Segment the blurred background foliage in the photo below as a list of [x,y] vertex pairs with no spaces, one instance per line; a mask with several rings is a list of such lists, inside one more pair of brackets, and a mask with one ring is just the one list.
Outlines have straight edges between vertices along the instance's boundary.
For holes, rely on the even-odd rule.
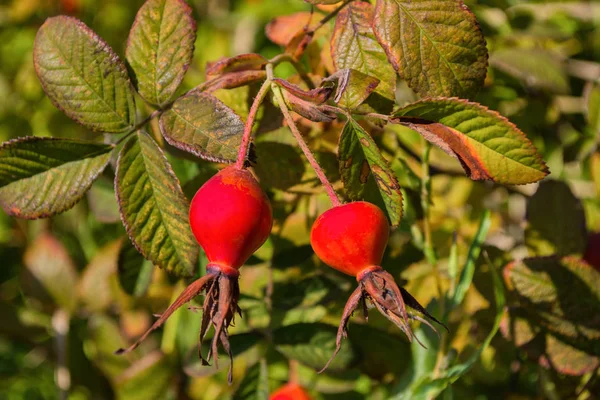
[[[418,377],[475,354],[493,328],[496,306],[490,268],[502,273],[509,296],[500,331],[466,374],[441,394],[442,398],[586,398],[600,392],[598,330],[599,281],[577,257],[585,252],[588,233],[600,230],[600,155],[597,151],[600,128],[600,2],[472,0],[465,2],[478,17],[490,51],[490,65],[485,86],[475,100],[508,117],[534,142],[551,169],[551,182],[511,188],[467,179],[456,162],[435,148],[431,156],[433,241],[441,261],[434,268],[424,259],[419,224],[423,213],[419,205],[422,141],[417,134],[399,126],[387,127],[375,136],[394,168],[405,191],[406,217],[393,234],[383,264],[417,299],[435,314],[440,298],[459,289],[454,286],[463,265],[475,272],[463,302],[447,316],[451,333],[441,341],[418,329],[429,350],[412,346],[382,317],[373,313],[368,324],[356,315],[350,328],[350,338],[328,373],[316,375],[334,348],[335,328],[345,300],[356,283],[321,264],[311,252],[308,233],[313,220],[329,206],[285,128],[258,135],[256,172],[273,201],[276,224],[271,238],[242,271],[240,305],[245,314],[231,331],[235,362],[233,387],[226,386],[226,364],[219,371],[199,365],[196,347],[200,314],[182,308],[137,351],[123,358],[112,353],[141,334],[184,286],[143,260],[133,249],[122,226],[112,188],[113,171],[107,170],[82,203],[51,220],[21,221],[0,213],[0,399],[171,399],[263,398],[267,386],[271,391],[286,382],[291,372],[315,399],[408,398]],[[123,56],[127,34],[142,0],[3,0],[0,6],[0,140],[27,135],[98,139],[97,135],[72,122],[49,102],[39,83],[32,64],[32,48],[37,29],[49,15],[70,14],[82,19]],[[188,90],[203,81],[206,62],[252,51],[272,58],[282,49],[267,39],[263,28],[274,17],[310,9],[302,0],[190,0],[198,25],[195,57],[181,90]],[[335,150],[341,124],[307,124],[303,127],[329,176],[340,185]],[[189,197],[218,168],[170,149],[169,158]],[[569,256],[551,259],[565,274],[549,281],[538,261],[514,261],[528,256]],[[243,116],[247,109],[247,88],[217,94]],[[318,37],[307,52],[317,59],[327,52],[326,40]],[[416,98],[401,83],[396,94],[399,104]],[[484,224],[490,228],[483,246],[474,239]],[[275,72],[284,78],[294,72],[282,63]],[[546,309],[560,299],[562,315]],[[518,289],[537,281],[531,292]],[[547,295],[546,303],[540,305],[540,293]],[[575,285],[573,275],[584,281]]]

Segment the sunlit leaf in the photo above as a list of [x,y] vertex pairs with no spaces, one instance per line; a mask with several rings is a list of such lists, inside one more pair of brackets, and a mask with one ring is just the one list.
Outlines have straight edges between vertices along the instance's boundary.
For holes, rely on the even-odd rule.
[[160,119],[161,130],[166,140],[175,147],[212,161],[233,162],[236,158],[244,127],[242,120],[235,112],[213,96],[199,91],[193,91],[178,99],[168,111],[163,114]]
[[373,28],[378,40],[386,51],[389,60],[400,75],[415,92],[422,96],[455,96],[466,98],[473,96],[482,86],[487,70],[487,52],[485,39],[472,12],[461,2],[453,0],[414,0],[409,2],[401,0],[377,0],[373,22]]
[[340,137],[338,156],[342,180],[350,198],[354,200],[363,199],[369,180],[373,178],[379,194],[385,206],[385,211],[390,221],[392,226],[398,226],[402,217],[402,195],[396,177],[370,135],[354,120],[349,120],[346,124]]
[[331,40],[332,56],[334,64],[337,70],[351,68],[380,81],[374,91],[380,95],[393,101],[396,84],[396,73],[388,61],[384,50],[376,40],[372,25],[374,9],[371,4],[364,2],[353,2],[342,10],[338,15],[333,35]]
[[71,312],[75,309],[77,301],[76,288],[78,278],[74,263],[64,247],[55,237],[49,234],[41,234],[27,249],[24,254],[23,263],[28,277],[32,278],[31,282],[25,281],[24,286],[35,290],[35,286],[40,285],[46,291],[57,306],[64,308]]
[[[359,71],[351,69],[343,69],[328,78],[329,79],[336,75],[340,76],[338,80],[336,95],[334,99],[341,107],[352,110],[358,108],[370,96],[380,83],[380,80],[374,77],[365,74]],[[389,105],[393,104],[390,100]],[[385,110],[390,111],[391,109]]]
[[223,58],[217,61],[207,64],[206,71],[206,76],[219,75],[234,72],[253,70],[260,70],[264,68],[268,61],[269,60],[258,54],[251,53],[247,54],[243,54],[228,58]]
[[525,241],[533,256],[547,256],[555,254],[562,255],[582,254],[585,250],[587,240],[586,221],[583,206],[580,200],[575,197],[566,183],[551,180],[542,182],[533,196],[528,199],[527,208],[527,217],[528,225],[525,232]]
[[160,267],[179,276],[190,276],[194,272],[198,255],[198,247],[192,235],[188,220],[189,203],[182,191],[179,183],[162,151],[146,133],[140,131],[128,140],[121,151],[116,172],[115,185],[123,222],[132,241],[138,250],[148,259]]
[[3,143],[0,147],[0,203],[5,211],[10,215],[22,218],[33,219],[47,217],[66,211],[75,205],[85,194],[109,162],[113,146],[103,144],[64,139],[32,137],[23,137]]
[[126,58],[135,74],[134,82],[140,95],[153,105],[161,106],[169,101],[179,86],[191,62],[193,54],[196,34],[196,23],[191,15],[192,10],[184,0],[149,0],[139,9],[130,32],[126,50]]
[[524,184],[539,181],[549,173],[548,169],[533,145],[517,127],[499,114],[479,104],[455,98],[430,98],[413,103],[397,111],[398,122],[416,131],[429,141],[435,144],[448,154],[458,159],[470,178],[476,180],[490,180],[505,184]]
[[97,131],[119,133],[131,129],[135,121],[135,106],[133,94],[125,66],[109,45],[82,22],[75,18],[64,16],[58,16],[47,19],[38,32],[34,47],[34,63],[37,74],[45,91],[56,107],[64,111],[68,116],[87,127]]

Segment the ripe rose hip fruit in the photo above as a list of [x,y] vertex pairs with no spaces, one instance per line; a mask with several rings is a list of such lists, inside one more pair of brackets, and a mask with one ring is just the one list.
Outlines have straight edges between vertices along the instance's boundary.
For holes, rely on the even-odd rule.
[[[227,329],[233,321],[236,312],[241,313],[237,303],[239,297],[238,270],[247,260],[267,239],[270,233],[273,221],[270,203],[254,177],[249,171],[231,166],[222,170],[206,182],[196,193],[191,203],[189,217],[192,232],[208,257],[207,274],[189,285],[152,326],[138,341],[128,348],[117,350],[118,355],[134,350],[153,330],[161,326],[174,311],[206,290],[200,334],[201,343],[208,329],[212,325],[215,331],[207,359],[201,357],[204,365],[213,357],[218,368],[217,347],[220,341],[232,361],[232,354],[228,340]],[[229,381],[231,384],[232,372],[230,363]]]
[[310,396],[306,392],[302,387],[295,383],[288,383],[280,388],[269,397],[269,400],[311,400]]
[[337,335],[335,352],[322,370],[326,369],[340,349],[342,339],[347,335],[346,330],[349,318],[362,302],[366,318],[367,314],[366,300],[370,301],[382,314],[401,329],[411,341],[413,337],[418,341],[409,324],[409,319],[421,321],[435,330],[426,318],[446,327],[432,316],[404,289],[398,287],[391,275],[380,267],[389,236],[389,227],[387,219],[381,209],[369,202],[354,202],[334,207],[317,218],[311,230],[311,244],[318,257],[328,265],[342,272],[355,277],[359,283],[358,287],[351,295],[345,307]]

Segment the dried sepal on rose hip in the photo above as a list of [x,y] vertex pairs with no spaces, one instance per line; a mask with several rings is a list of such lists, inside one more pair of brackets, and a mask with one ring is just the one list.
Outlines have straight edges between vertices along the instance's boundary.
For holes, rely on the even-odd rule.
[[437,332],[427,319],[446,327],[424,309],[412,295],[402,288],[398,287],[393,277],[380,266],[389,236],[389,227],[387,219],[380,208],[370,203],[359,201],[333,207],[318,217],[312,228],[310,239],[312,247],[319,258],[328,265],[342,272],[355,277],[359,284],[357,289],[353,292],[345,306],[336,339],[336,350],[321,372],[325,370],[340,350],[342,339],[347,336],[347,324],[354,311],[362,304],[365,316],[367,318],[367,301],[371,302],[382,314],[402,330],[411,342],[414,337],[420,344],[409,324],[409,320],[417,320],[423,322]]
[[[117,350],[118,355],[132,351],[153,331],[159,327],[180,307],[205,291],[199,348],[210,326],[214,327],[214,336],[206,359],[200,354],[203,365],[207,365],[212,357],[218,368],[217,349],[219,341],[232,360],[232,356],[227,330],[234,320],[235,313],[241,311],[237,304],[239,297],[238,270],[247,260],[267,239],[271,231],[273,220],[270,203],[254,177],[249,171],[231,166],[222,170],[205,183],[196,193],[191,203],[189,214],[191,229],[198,242],[205,252],[208,260],[207,274],[190,284],[167,309],[153,325],[130,348]],[[230,364],[228,380],[231,384],[232,369]]]

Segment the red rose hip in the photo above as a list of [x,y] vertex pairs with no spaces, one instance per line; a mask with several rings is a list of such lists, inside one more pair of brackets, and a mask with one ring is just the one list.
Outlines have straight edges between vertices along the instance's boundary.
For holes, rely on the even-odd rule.
[[189,285],[150,328],[130,348],[117,350],[118,355],[134,350],[153,330],[161,326],[174,311],[206,290],[200,333],[200,343],[211,325],[215,331],[207,358],[200,357],[205,366],[212,357],[218,368],[217,347],[220,342],[228,354],[231,361],[228,379],[232,382],[232,354],[228,340],[227,329],[234,320],[235,313],[241,313],[237,303],[239,297],[238,270],[247,260],[267,239],[270,233],[273,221],[270,203],[254,177],[249,171],[232,166],[222,170],[210,179],[198,190],[191,203],[189,215],[191,230],[208,257],[207,274]]
[[269,397],[269,400],[311,400],[310,396],[306,392],[301,386],[295,383],[288,383],[280,388]]
[[361,271],[380,264],[389,238],[389,227],[387,219],[379,207],[367,202],[354,202],[341,206],[335,207],[327,211],[317,218],[311,230],[311,244],[318,257],[328,265],[342,272],[355,277],[359,275]]
[[[409,324],[409,320],[419,320],[435,330],[428,320],[429,319],[443,325],[426,311],[413,296],[404,289],[398,287],[393,277],[380,266],[389,236],[389,227],[387,219],[381,209],[374,205],[366,202],[354,202],[343,205],[335,206],[318,217],[311,230],[311,244],[318,257],[328,265],[351,276],[355,276],[359,284],[357,289],[353,292],[346,304],[338,330],[334,354],[321,371],[326,369],[340,349],[342,340],[347,334],[347,324],[354,311],[368,300],[387,318],[401,329],[411,341],[413,337],[418,341]],[[369,310],[364,306],[363,309],[366,317]]]
[[247,260],[267,239],[271,230],[273,221],[270,203],[256,180],[249,171],[238,169],[234,167],[227,167],[218,173],[204,184],[197,192],[192,200],[189,215],[190,224],[193,232],[198,242],[205,252],[211,266],[222,269],[225,273],[231,269],[238,270]]

